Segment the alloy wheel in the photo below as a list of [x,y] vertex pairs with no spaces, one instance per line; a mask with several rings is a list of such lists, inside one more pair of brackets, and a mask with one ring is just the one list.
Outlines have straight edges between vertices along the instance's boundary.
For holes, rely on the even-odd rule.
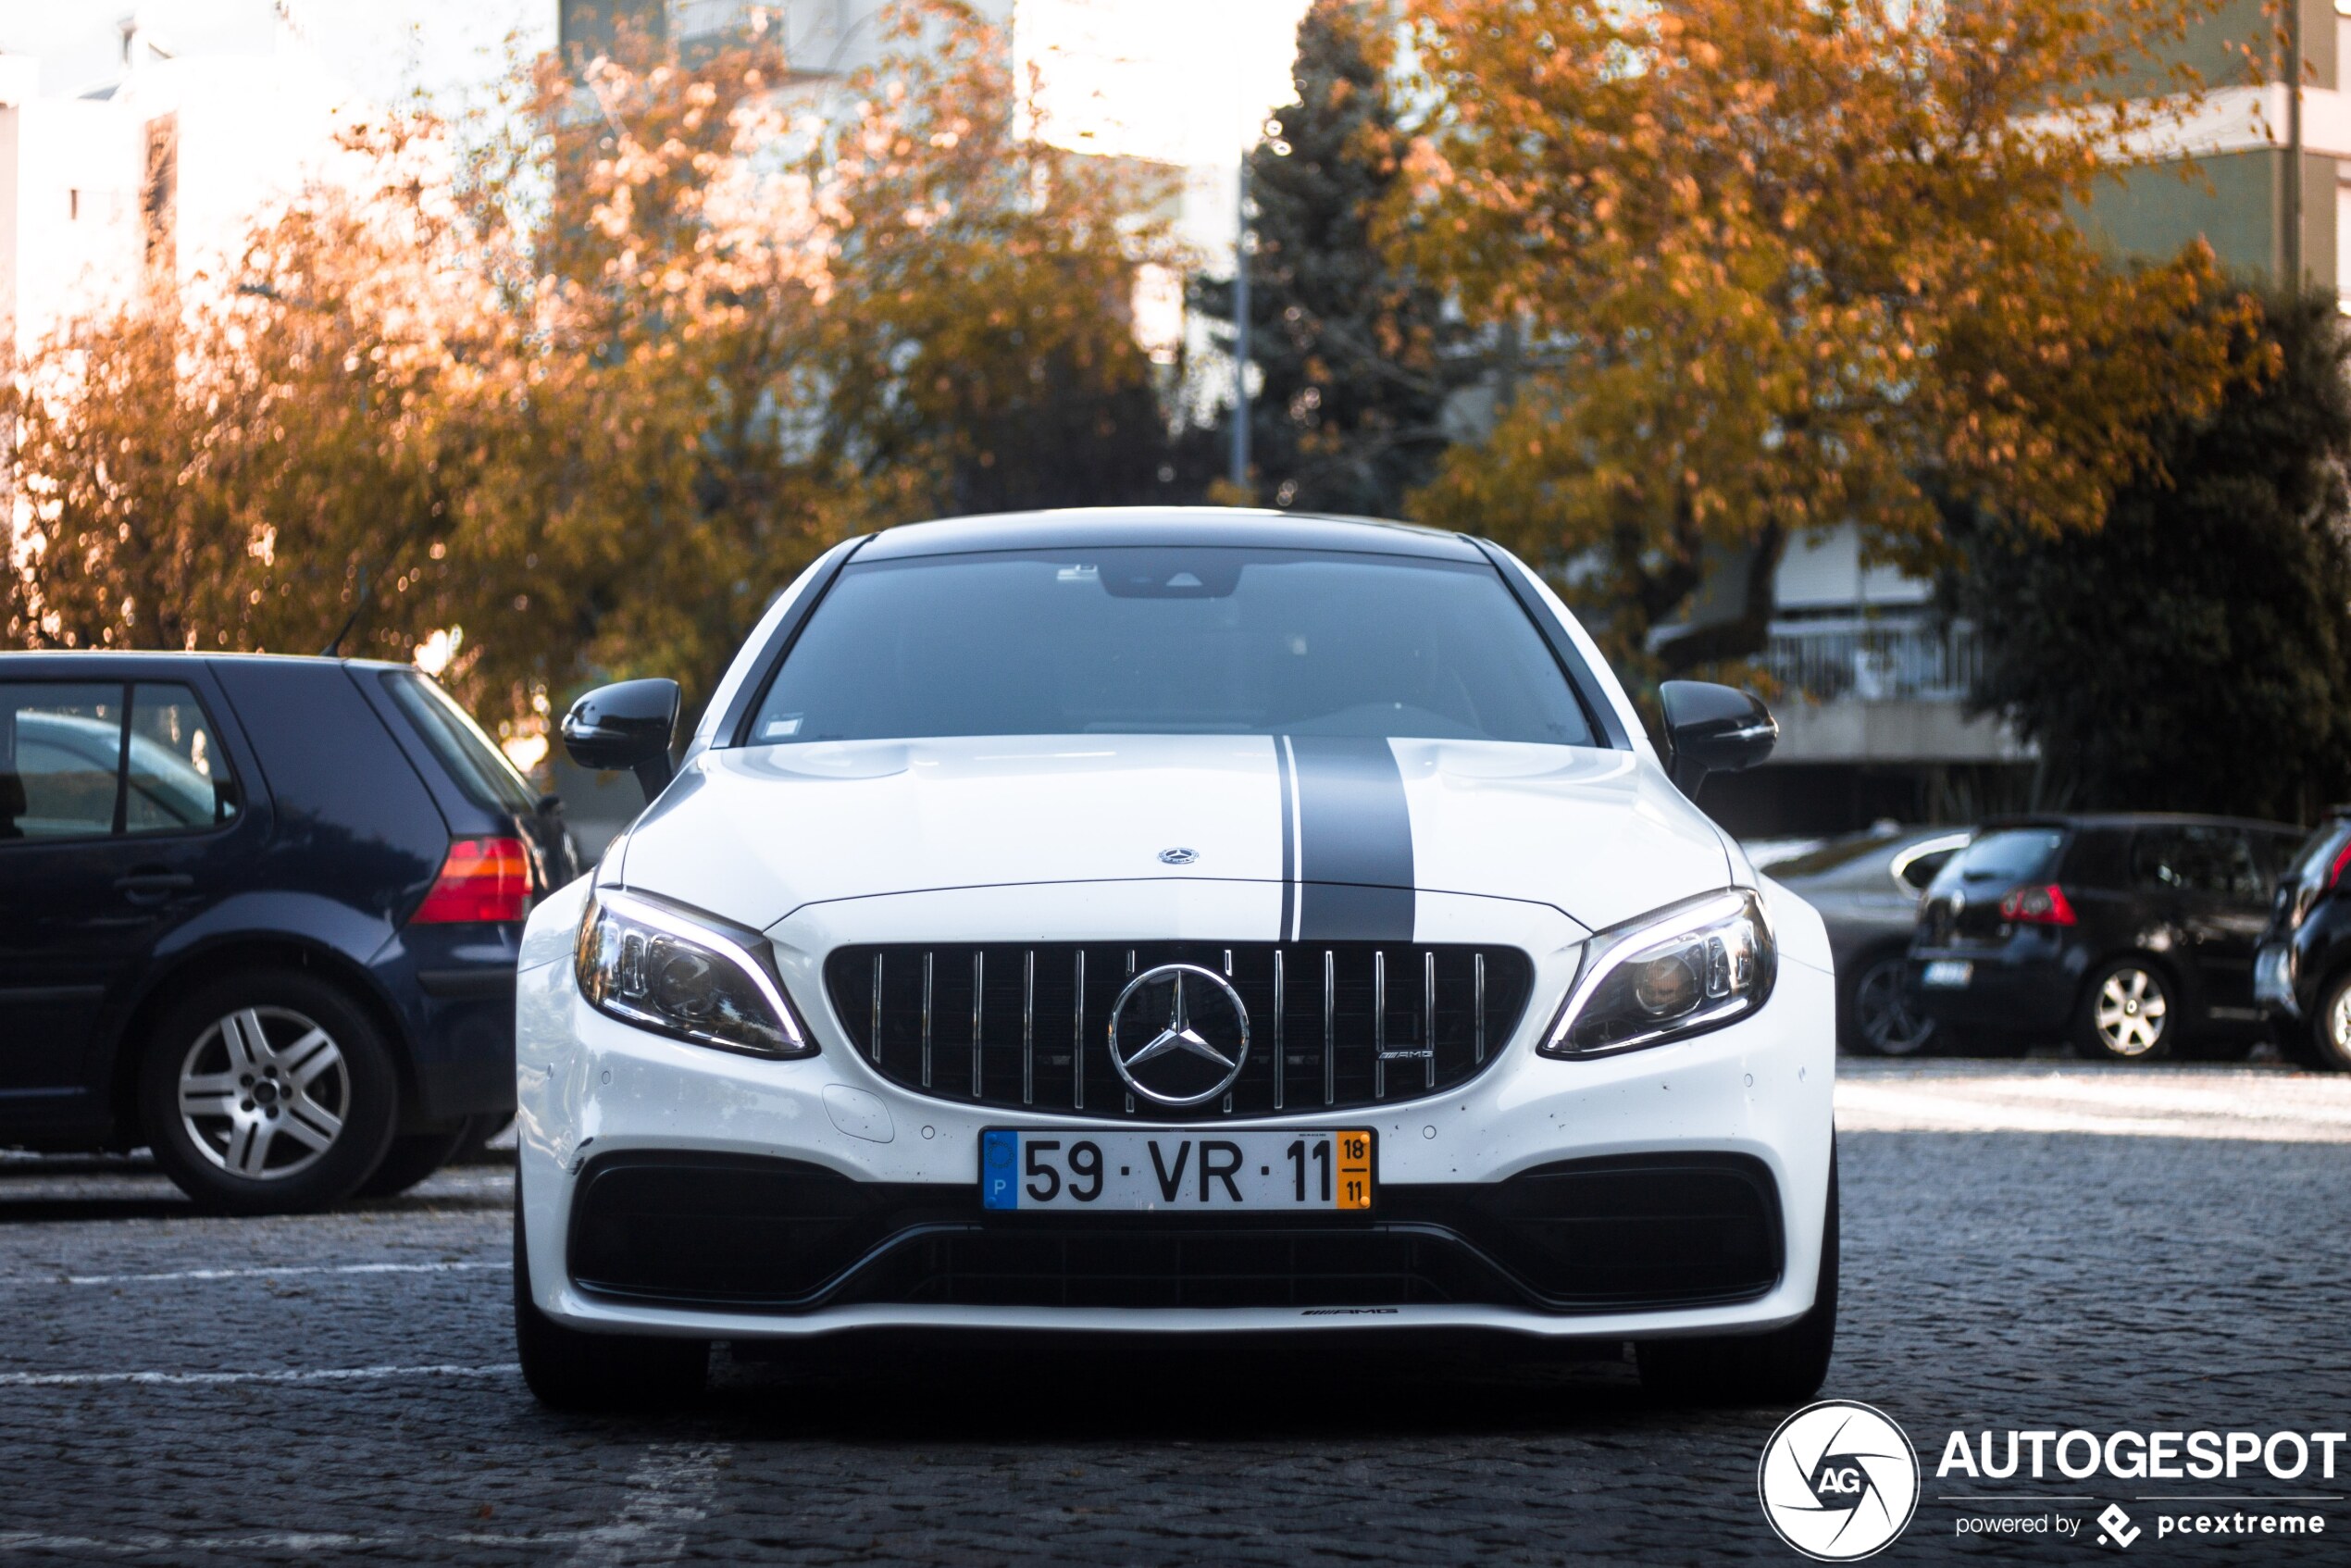
[[1934,1030],[1934,1021],[1911,1009],[1904,991],[1904,961],[1884,959],[1864,971],[1855,985],[1852,1001],[1856,1025],[1864,1042],[1875,1052],[1892,1056],[1912,1055],[1924,1048]]
[[2162,1039],[2167,1024],[2168,1002],[2159,981],[2145,969],[2121,966],[2108,976],[2101,986],[2094,1007],[2094,1025],[2106,1049],[2117,1057],[2136,1058],[2151,1052]]
[[247,1007],[218,1019],[200,1035],[180,1064],[178,1101],[184,1128],[195,1149],[218,1167],[250,1181],[287,1179],[312,1165],[334,1145],[351,1111],[351,1076],[340,1047],[327,1030],[301,1013],[281,1006]]
[[2324,1023],[2328,1039],[2337,1062],[2351,1064],[2351,986],[2339,986],[2336,990]]

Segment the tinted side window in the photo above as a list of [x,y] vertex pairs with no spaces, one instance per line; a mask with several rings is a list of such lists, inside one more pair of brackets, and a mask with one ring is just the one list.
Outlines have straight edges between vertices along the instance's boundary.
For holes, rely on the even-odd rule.
[[2133,862],[2133,878],[2142,888],[2196,892],[2258,901],[2265,895],[2265,880],[2244,833],[2239,829],[2207,827],[2142,829],[2134,839]]
[[119,809],[123,689],[118,684],[0,683],[0,840],[57,840],[108,836],[115,830]]
[[1953,850],[1942,850],[1915,856],[1898,872],[1899,879],[1913,889],[1923,891],[1957,852]]
[[131,737],[125,791],[125,831],[133,834],[198,830],[232,820],[240,809],[226,753],[193,691],[180,684],[140,683],[132,689]]

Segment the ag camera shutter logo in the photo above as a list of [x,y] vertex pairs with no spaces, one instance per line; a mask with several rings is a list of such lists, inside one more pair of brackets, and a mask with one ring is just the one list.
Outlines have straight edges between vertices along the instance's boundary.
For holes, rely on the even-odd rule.
[[1767,1521],[1787,1546],[1818,1562],[1848,1562],[1869,1557],[1897,1539],[1913,1517],[1921,1490],[1921,1472],[1914,1449],[1900,1427],[1877,1409],[1856,1401],[1826,1400],[1806,1407],[1785,1420],[1766,1443],[1758,1471],[1759,1494]]

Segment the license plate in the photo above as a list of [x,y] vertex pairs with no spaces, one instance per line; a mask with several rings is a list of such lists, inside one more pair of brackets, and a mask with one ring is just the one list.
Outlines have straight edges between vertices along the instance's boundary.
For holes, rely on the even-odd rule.
[[984,1205],[988,1210],[1183,1211],[1360,1211],[1371,1208],[1373,1136],[1368,1130],[1239,1130],[1213,1133],[1131,1129],[1085,1130],[990,1130],[981,1136],[981,1181]]
[[1963,989],[1971,984],[1972,970],[1972,961],[1931,961],[1925,965],[1922,978],[1923,987],[1935,989]]

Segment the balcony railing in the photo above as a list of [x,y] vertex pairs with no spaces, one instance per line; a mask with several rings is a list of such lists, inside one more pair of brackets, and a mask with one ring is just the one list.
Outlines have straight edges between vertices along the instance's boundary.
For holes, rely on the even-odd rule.
[[1957,700],[1967,696],[1981,670],[1981,650],[1972,627],[1963,622],[1943,625],[1923,621],[1872,621],[1840,619],[1780,624],[1772,634],[1760,662],[1779,684],[1784,699],[1800,697],[1820,703],[1842,700]]

